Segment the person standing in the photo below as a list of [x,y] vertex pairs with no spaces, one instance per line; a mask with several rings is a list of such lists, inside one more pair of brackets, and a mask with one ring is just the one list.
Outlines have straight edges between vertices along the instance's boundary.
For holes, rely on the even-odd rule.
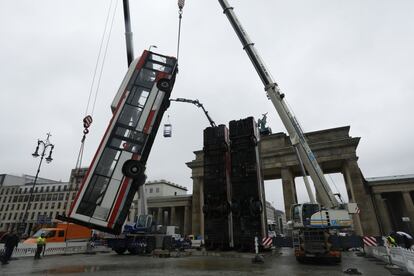
[[46,244],[46,240],[45,235],[43,232],[37,239],[36,241],[37,247],[36,252],[34,258],[34,259],[38,259],[42,258],[40,256],[42,252],[43,251]]
[[16,232],[13,232],[9,234],[4,238],[5,244],[5,248],[4,253],[1,260],[2,264],[8,264],[11,257],[13,253],[15,247],[17,247],[19,242],[19,238]]

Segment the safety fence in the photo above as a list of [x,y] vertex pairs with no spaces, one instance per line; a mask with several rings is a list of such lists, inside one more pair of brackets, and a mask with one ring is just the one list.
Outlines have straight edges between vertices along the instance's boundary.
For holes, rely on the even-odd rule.
[[[44,256],[51,255],[62,255],[69,254],[90,253],[94,252],[111,251],[105,244],[98,243],[91,246],[91,244],[87,242],[70,242],[66,243],[62,242],[60,243],[50,243],[46,244],[46,248],[44,252]],[[36,244],[29,244],[19,243],[18,247],[14,249],[13,257],[25,257],[34,256],[36,251]],[[4,244],[0,244],[0,253],[3,253],[4,249]]]
[[386,263],[396,265],[402,269],[414,275],[414,250],[402,248],[403,247],[390,247],[390,248],[383,246],[366,246],[364,249],[367,256],[374,257]]

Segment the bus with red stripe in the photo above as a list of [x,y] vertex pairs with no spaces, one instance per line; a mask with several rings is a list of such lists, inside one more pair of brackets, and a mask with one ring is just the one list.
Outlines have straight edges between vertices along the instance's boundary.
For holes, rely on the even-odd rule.
[[170,96],[178,69],[176,58],[162,55],[145,50],[141,56],[132,62],[111,105],[113,114],[103,138],[93,159],[86,175],[72,205],[67,217],[59,217],[62,219],[103,231],[116,234],[120,233],[134,196],[139,186],[145,184],[145,166],[163,115],[169,104]]

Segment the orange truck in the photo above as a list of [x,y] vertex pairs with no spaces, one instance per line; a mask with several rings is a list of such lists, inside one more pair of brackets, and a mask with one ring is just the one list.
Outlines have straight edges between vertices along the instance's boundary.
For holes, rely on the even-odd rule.
[[47,243],[54,242],[77,241],[87,241],[91,238],[92,234],[92,229],[86,227],[71,223],[58,223],[57,227],[49,228],[42,228],[37,231],[33,236],[25,240],[24,243],[29,244],[35,244],[37,238],[43,234],[45,235],[46,241]]

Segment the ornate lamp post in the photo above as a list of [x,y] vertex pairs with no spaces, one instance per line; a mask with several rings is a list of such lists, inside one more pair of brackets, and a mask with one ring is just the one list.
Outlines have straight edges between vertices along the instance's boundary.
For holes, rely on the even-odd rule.
[[[54,145],[50,143],[49,138],[52,135],[48,132],[46,140],[39,140],[38,138],[38,143],[35,151],[32,155],[34,158],[41,157],[40,160],[35,178],[33,182],[32,188],[30,189],[30,193],[28,202],[27,202],[23,218],[23,220],[20,225],[19,229],[18,229],[20,234],[23,234],[25,232],[27,219],[28,219],[28,212],[31,202],[33,198],[33,194],[40,170],[44,158],[47,154],[47,150],[50,149],[49,152],[48,157],[45,158],[46,162],[49,163],[53,160],[52,156],[53,148],[54,150]],[[42,145],[42,149],[40,154],[39,155],[39,150]]]

